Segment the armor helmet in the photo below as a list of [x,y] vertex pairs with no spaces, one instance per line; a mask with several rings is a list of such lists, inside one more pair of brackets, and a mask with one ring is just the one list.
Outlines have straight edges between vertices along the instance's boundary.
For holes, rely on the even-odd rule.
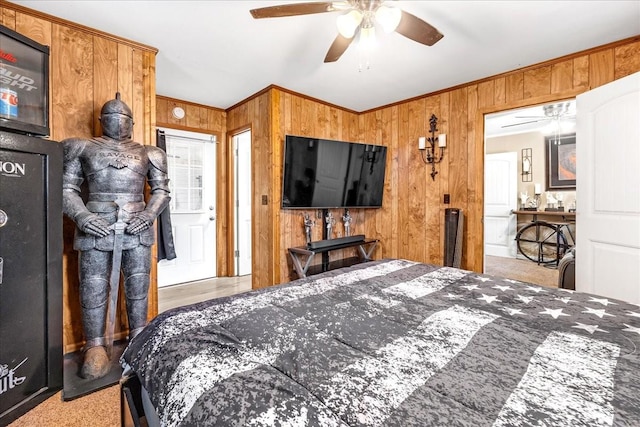
[[115,99],[107,101],[103,106],[101,110],[101,116],[108,114],[113,114],[115,113],[124,115],[130,117],[128,118],[133,118],[133,116],[130,108],[120,99],[121,97],[118,91],[115,96]]
[[118,140],[128,139],[131,137],[133,125],[132,114],[131,110],[125,103],[120,100],[120,93],[117,91],[115,99],[109,101],[104,104],[101,110],[100,121],[102,126],[103,134],[111,138]]

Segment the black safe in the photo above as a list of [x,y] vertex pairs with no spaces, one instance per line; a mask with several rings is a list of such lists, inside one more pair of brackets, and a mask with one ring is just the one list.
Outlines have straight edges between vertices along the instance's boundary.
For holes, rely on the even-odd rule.
[[62,254],[63,248],[62,225],[62,147],[59,143],[18,133],[0,131],[0,425],[6,425],[61,389],[63,381],[62,346]]

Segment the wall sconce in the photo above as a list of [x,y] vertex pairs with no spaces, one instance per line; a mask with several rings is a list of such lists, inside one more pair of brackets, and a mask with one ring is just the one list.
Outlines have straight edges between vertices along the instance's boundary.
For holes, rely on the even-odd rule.
[[522,182],[532,182],[532,148],[523,148],[522,151]]
[[[438,118],[433,113],[429,120],[430,124],[430,130],[431,136],[426,138],[424,137],[419,137],[419,149],[421,152],[421,156],[425,164],[432,164],[432,170],[431,174],[432,180],[435,180],[435,175],[438,173],[435,169],[435,164],[440,163],[443,158],[444,150],[446,146],[446,134],[440,134],[437,138],[434,133],[438,131],[437,126],[437,122]],[[435,149],[437,142],[440,149],[439,156],[436,156]],[[427,147],[427,143],[430,145]]]

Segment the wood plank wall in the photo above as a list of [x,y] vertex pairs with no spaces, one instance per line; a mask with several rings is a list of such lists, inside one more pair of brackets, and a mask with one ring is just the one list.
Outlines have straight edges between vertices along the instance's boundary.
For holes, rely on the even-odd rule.
[[[70,137],[86,137],[99,136],[101,132],[98,118],[102,105],[120,92],[123,100],[132,109],[134,116],[134,140],[144,144],[155,144],[155,136],[152,132],[155,126],[156,115],[155,84],[155,63],[156,49],[104,33],[10,3],[0,2],[1,24],[40,43],[50,47],[50,139],[57,142]],[[80,315],[77,253],[72,248],[74,224],[65,217],[64,224],[63,284],[63,349],[65,353],[77,351],[84,343]],[[149,319],[157,314],[157,286],[155,262],[153,262],[149,307]],[[119,321],[116,327],[116,339],[125,337],[128,331],[123,297],[121,299]]]
[[[301,211],[280,210],[282,151],[285,134],[381,144],[389,147],[383,209],[354,211],[354,232],[381,239],[374,258],[393,257],[442,264],[444,253],[444,208],[462,208],[465,218],[462,268],[479,272],[483,270],[484,136],[484,114],[573,98],[579,94],[640,70],[640,36],[635,37],[481,80],[361,113],[350,111],[276,87],[271,87],[227,110],[227,128],[250,127],[253,132],[253,188],[254,211],[253,256],[254,288],[269,286],[295,278],[287,252],[288,247],[304,244]],[[437,116],[439,133],[448,134],[444,162],[437,166],[438,173],[434,182],[430,176],[430,169],[420,158],[417,146],[418,136],[428,136],[428,120],[432,113]],[[269,207],[257,206],[263,194],[269,197]],[[321,239],[320,227],[313,228],[313,239]],[[443,204],[443,194],[450,194],[450,205]],[[334,216],[340,217],[343,212],[334,212]]]

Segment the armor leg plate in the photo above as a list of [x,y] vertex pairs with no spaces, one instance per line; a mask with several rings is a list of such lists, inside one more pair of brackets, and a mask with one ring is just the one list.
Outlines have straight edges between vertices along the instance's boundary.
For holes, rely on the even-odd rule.
[[148,302],[148,293],[150,281],[150,264],[151,248],[141,245],[136,248],[129,250],[123,252],[123,271],[125,279],[124,286],[130,335],[130,339],[136,334],[147,324]]

